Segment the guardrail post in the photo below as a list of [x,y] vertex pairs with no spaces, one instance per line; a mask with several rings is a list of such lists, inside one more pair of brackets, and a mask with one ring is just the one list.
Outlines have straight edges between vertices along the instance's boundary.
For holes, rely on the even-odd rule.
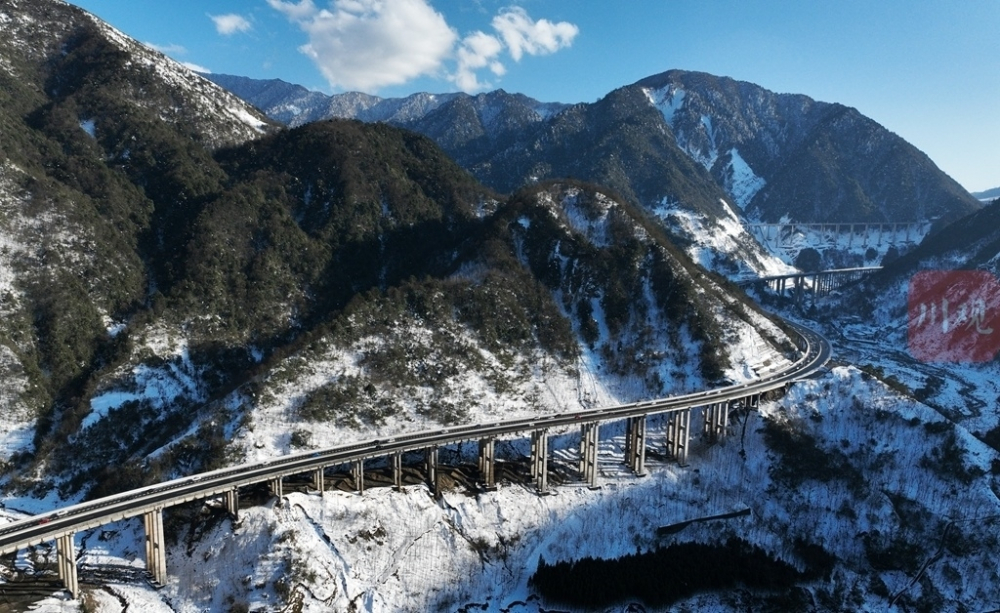
[[162,587],[167,584],[167,577],[165,543],[163,528],[162,508],[158,508],[143,514],[145,534],[146,556],[147,569],[150,573],[154,584]]
[[224,503],[228,512],[234,521],[239,520],[239,496],[238,489],[235,488],[226,492],[224,498]]
[[487,489],[491,489],[495,488],[495,437],[488,438],[479,440],[479,471],[484,484]]
[[313,476],[313,486],[319,493],[322,497],[325,493],[325,467],[320,467],[315,470]]
[[540,429],[532,432],[531,439],[531,476],[535,480],[537,493],[543,494],[547,492],[547,458],[548,454],[547,450],[548,444],[547,433],[547,429]]
[[355,489],[357,493],[364,494],[364,458],[359,458],[354,462],[353,474]]
[[634,417],[628,420],[626,436],[627,444],[626,443],[627,452],[626,463],[637,476],[645,476],[644,462],[645,464],[647,418],[644,414],[643,416]]
[[588,483],[591,488],[597,487],[597,461],[599,437],[599,425],[597,422],[582,424],[581,435],[580,471],[584,481]]
[[57,547],[57,563],[59,576],[65,588],[70,594],[74,598],[80,595],[79,588],[78,574],[75,559],[75,549],[74,544],[75,534],[71,534],[58,537],[56,541]]
[[398,490],[402,488],[402,451],[396,451],[392,456],[392,466],[394,487]]
[[425,449],[425,460],[428,484],[434,496],[437,497],[439,493],[438,489],[437,476],[438,450],[438,446],[433,446]]

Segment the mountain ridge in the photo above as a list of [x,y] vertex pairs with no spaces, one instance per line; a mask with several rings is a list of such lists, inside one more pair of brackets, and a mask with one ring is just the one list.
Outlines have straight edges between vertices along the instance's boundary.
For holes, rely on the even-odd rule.
[[[379,119],[430,136],[464,167],[489,186],[506,194],[525,184],[549,178],[569,177],[606,185],[661,220],[677,240],[689,245],[689,254],[715,270],[734,276],[785,271],[745,230],[738,221],[863,222],[934,220],[939,228],[982,205],[932,163],[926,155],[850,107],[817,101],[800,94],[776,94],[756,85],[706,73],[672,70],[620,87],[594,103],[555,106],[541,113],[539,103],[499,90],[475,96],[456,94],[420,115]],[[689,228],[703,227],[726,240],[712,242]]]

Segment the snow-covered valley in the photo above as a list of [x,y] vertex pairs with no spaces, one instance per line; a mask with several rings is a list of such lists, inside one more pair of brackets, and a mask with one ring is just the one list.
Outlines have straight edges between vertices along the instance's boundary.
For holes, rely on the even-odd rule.
[[[805,320],[835,342],[837,367],[766,401],[743,422],[732,420],[727,439],[711,444],[696,429],[688,466],[679,466],[664,452],[666,421],[656,417],[649,422],[647,476],[637,478],[624,464],[625,431],[621,422],[601,429],[598,490],[590,489],[576,475],[580,438],[576,431],[552,438],[553,494],[539,497],[525,478],[529,442],[525,438],[498,444],[498,459],[508,467],[497,491],[481,491],[459,475],[474,473],[475,450],[471,444],[442,450],[442,461],[456,479],[437,501],[414,473],[400,492],[391,489],[378,463],[369,463],[368,486],[362,495],[351,490],[346,466],[324,494],[291,485],[282,500],[250,495],[236,522],[227,517],[216,499],[167,512],[169,585],[156,590],[145,581],[142,522],[134,520],[77,535],[78,560],[85,591],[78,602],[58,593],[35,604],[37,611],[91,610],[198,611],[206,610],[397,611],[452,610],[529,611],[577,609],[546,600],[529,582],[539,565],[593,558],[610,559],[687,542],[721,545],[735,536],[801,569],[801,544],[816,545],[838,561],[827,578],[802,583],[793,603],[823,609],[907,610],[918,606],[949,610],[997,601],[996,526],[1000,516],[996,476],[998,453],[980,440],[998,421],[992,400],[999,395],[993,365],[943,367],[916,363],[905,354],[905,336],[887,319],[865,324],[832,318],[825,324]],[[637,399],[642,389],[601,370],[598,356],[584,354],[575,369],[515,367],[525,404],[498,406],[474,370],[449,385],[458,403],[475,397],[468,421],[599,406]],[[276,385],[261,399],[251,421],[233,422],[231,433],[249,461],[293,451],[288,433],[297,428],[291,411],[308,382],[358,369],[359,347],[327,352],[291,384]],[[179,395],[200,393],[190,380],[192,368],[181,345],[161,331],[149,337],[149,350],[165,358],[161,373],[139,368],[132,391],[96,395],[92,425],[106,419],[109,406],[145,394],[168,403]],[[678,605],[701,610],[737,610],[782,601],[767,591],[739,590],[694,595]],[[311,447],[420,428],[422,418],[414,412],[375,429],[312,429],[306,439]],[[743,363],[727,374],[733,381],[754,377],[754,367],[778,359],[749,327],[729,332]],[[6,574],[51,577],[55,546],[42,545],[20,553]],[[48,496],[10,495],[2,502],[10,519],[60,505],[54,488]],[[658,535],[659,527],[749,509],[749,516],[691,524],[675,534]],[[925,388],[931,373],[943,382],[916,400],[910,391]],[[430,333],[416,329],[404,333],[416,341]],[[870,373],[891,378],[888,386]]]
[[[84,599],[104,611],[122,611],[121,599],[146,611],[263,610],[342,611],[405,611],[450,610],[536,611],[566,608],[542,601],[528,583],[542,558],[548,563],[593,557],[611,558],[681,542],[721,543],[735,535],[800,568],[795,542],[818,545],[839,560],[828,579],[803,585],[805,602],[822,609],[905,610],[920,605],[946,611],[997,602],[996,530],[1000,512],[991,467],[998,454],[915,399],[898,396],[876,379],[852,367],[838,367],[819,378],[794,385],[784,397],[763,403],[759,414],[751,414],[744,433],[739,424],[721,444],[698,442],[685,467],[653,455],[663,442],[662,423],[651,422],[649,476],[636,478],[622,464],[623,431],[607,427],[600,446],[600,489],[592,490],[574,481],[556,486],[552,495],[539,496],[526,484],[506,481],[494,492],[471,491],[459,485],[435,501],[424,485],[407,485],[399,493],[388,487],[370,487],[362,495],[348,491],[296,492],[243,509],[236,523],[215,514],[178,524],[168,558],[170,584],[159,591],[134,580],[142,566],[142,527],[136,520],[77,537],[83,578],[103,568],[133,569],[130,581],[106,581],[104,590],[87,590]],[[739,591],[694,596],[683,605],[700,610],[735,610],[764,604],[769,595]],[[748,517],[693,524],[673,535],[657,536],[657,527],[748,508]],[[554,440],[553,463],[575,464],[574,436]],[[76,605],[54,596],[34,610],[59,611]],[[473,449],[451,450],[450,463],[474,462]],[[516,458],[527,453],[524,443],[504,445],[501,454]],[[28,556],[21,555],[19,565],[29,566]]]

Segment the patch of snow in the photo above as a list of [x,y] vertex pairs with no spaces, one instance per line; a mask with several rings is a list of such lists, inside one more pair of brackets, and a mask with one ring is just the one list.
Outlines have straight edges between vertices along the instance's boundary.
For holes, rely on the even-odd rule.
[[82,130],[83,130],[92,138],[96,138],[96,125],[94,119],[88,119],[86,120],[81,120],[79,124]]
[[[722,201],[723,207],[726,213],[725,217],[709,220],[703,215],[664,198],[652,211],[655,216],[691,239],[691,243],[686,248],[688,255],[704,268],[721,272],[735,278],[747,276],[767,276],[793,273],[798,271],[794,267],[762,250],[756,241],[727,202]],[[730,271],[718,271],[717,259],[721,255],[733,255],[748,250],[755,250],[758,254],[757,261],[747,261],[744,257],[732,258],[738,261],[740,269],[734,273]]]
[[765,180],[755,174],[749,165],[742,157],[736,148],[732,148],[729,152],[729,160],[723,173],[725,180],[725,188],[732,195],[740,209],[744,210],[754,197],[766,184]]
[[667,124],[673,127],[674,117],[676,113],[683,105],[686,94],[685,90],[679,89],[675,86],[668,86],[660,89],[651,89],[645,88],[642,90],[651,104],[661,112]]
[[204,394],[195,373],[195,368],[190,359],[186,339],[173,340],[164,334],[150,339],[148,346],[153,349],[164,364],[155,366],[138,364],[123,378],[127,383],[127,389],[111,389],[97,394],[90,399],[91,411],[81,423],[81,429],[86,429],[106,417],[109,412],[129,402],[143,402],[157,408],[162,408],[182,397],[198,400],[204,400]]

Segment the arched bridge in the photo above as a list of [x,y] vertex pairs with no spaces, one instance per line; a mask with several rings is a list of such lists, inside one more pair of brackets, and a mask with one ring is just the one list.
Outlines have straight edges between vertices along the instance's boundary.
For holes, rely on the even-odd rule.
[[746,228],[759,242],[773,248],[791,247],[797,234],[809,235],[811,242],[828,243],[838,243],[848,248],[857,247],[874,247],[920,243],[930,230],[933,221],[914,221],[912,222],[881,222],[781,223],[747,223]]
[[82,503],[0,526],[0,555],[13,552],[20,548],[48,541],[56,541],[59,577],[72,595],[80,594],[75,557],[75,533],[129,518],[143,517],[146,536],[146,564],[154,582],[162,586],[168,582],[162,509],[190,501],[223,496],[228,512],[237,515],[239,488],[260,483],[268,483],[273,494],[281,496],[284,477],[311,474],[315,488],[323,493],[326,468],[349,464],[354,465],[356,489],[364,488],[364,461],[375,458],[389,458],[397,487],[401,482],[403,452],[423,451],[427,480],[433,492],[437,493],[438,447],[469,441],[479,441],[479,475],[487,486],[495,485],[494,444],[499,437],[521,437],[527,434],[531,440],[531,476],[539,493],[547,491],[549,429],[578,426],[581,432],[580,471],[585,482],[596,485],[599,429],[603,423],[626,421],[626,464],[638,474],[643,474],[646,450],[646,420],[649,415],[668,414],[667,450],[684,464],[690,439],[692,409],[700,409],[707,434],[718,437],[725,436],[730,408],[735,405],[757,406],[761,395],[819,371],[830,358],[830,345],[822,336],[802,326],[788,322],[796,330],[801,357],[787,367],[755,381],[675,397],[590,410],[484,424],[451,427],[273,458],[267,461],[206,472]]

